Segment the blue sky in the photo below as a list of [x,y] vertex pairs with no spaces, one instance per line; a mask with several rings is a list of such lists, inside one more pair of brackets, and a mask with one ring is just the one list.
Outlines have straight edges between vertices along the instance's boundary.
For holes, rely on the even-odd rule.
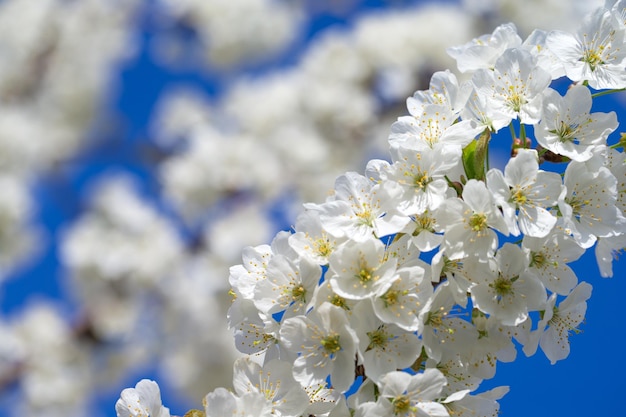
[[[158,98],[167,86],[182,81],[213,95],[219,95],[222,89],[217,76],[192,70],[174,71],[164,69],[155,64],[146,46],[152,36],[149,25],[143,32],[144,43],[138,58],[126,63],[120,72],[119,84],[111,98],[111,115],[122,122],[114,134],[121,139],[114,142],[102,142],[83,152],[71,167],[39,180],[34,189],[38,206],[38,221],[46,229],[47,241],[42,251],[31,263],[15,273],[1,288],[0,311],[7,315],[17,313],[35,297],[67,301],[62,278],[64,272],[59,262],[58,238],[63,227],[77,218],[86,206],[89,185],[103,173],[115,169],[129,172],[140,180],[143,193],[156,201],[158,185],[153,167],[141,160],[140,155],[149,134],[148,124]],[[614,265],[614,279],[600,279],[593,252],[589,252],[573,265],[579,278],[593,285],[593,293],[588,305],[586,322],[581,326],[582,333],[572,336],[570,357],[552,366],[541,352],[528,359],[520,350],[516,362],[498,365],[497,377],[483,384],[485,388],[508,384],[512,389],[500,402],[504,417],[548,417],[595,415],[623,415],[623,406],[619,400],[623,395],[626,365],[622,358],[626,337],[620,294],[626,294],[626,278],[623,261]],[[294,62],[306,47],[306,41],[331,26],[348,24],[356,14],[387,6],[391,1],[365,1],[346,19],[324,14],[316,15],[309,28],[306,39],[278,60],[281,66]],[[158,378],[147,370],[147,375],[131,375],[111,392],[106,392],[96,401],[104,416],[115,416],[114,403],[121,388],[132,385],[143,376]],[[159,382],[163,390],[163,400],[173,414],[183,414],[189,408],[200,408],[200,398],[196,404],[185,403],[168,389],[167,382]],[[599,100],[594,110],[620,109],[619,119],[625,116],[626,95],[621,102],[610,96]],[[268,64],[246,69],[249,73],[269,71],[272,67]],[[0,399],[0,416],[8,416],[8,401]],[[417,3],[398,1],[394,3]]]

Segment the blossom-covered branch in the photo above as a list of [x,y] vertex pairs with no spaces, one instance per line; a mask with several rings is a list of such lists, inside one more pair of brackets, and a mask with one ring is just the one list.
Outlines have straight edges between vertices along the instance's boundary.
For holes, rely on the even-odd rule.
[[[592,285],[580,281],[569,264],[595,245],[601,275],[611,276],[610,252],[623,248],[626,225],[624,153],[610,141],[618,122],[615,113],[591,113],[592,90],[626,88],[626,57],[619,54],[624,48],[626,3],[610,1],[587,17],[577,33],[535,31],[523,41],[512,24],[500,26],[494,33],[448,51],[469,78],[462,82],[450,71],[435,73],[429,90],[419,91],[407,100],[409,114],[392,125],[389,141],[391,161],[371,160],[364,175],[350,171],[336,180],[334,193],[322,203],[308,204],[291,232],[279,232],[271,244],[245,249],[244,263],[231,268],[230,280],[233,302],[227,318],[242,352],[253,356],[235,361],[234,393],[221,388],[206,395],[204,415],[211,417],[227,414],[299,416],[303,415],[328,416],[496,416],[505,387],[480,393],[480,381],[494,377],[497,363],[515,360],[518,343],[527,356],[541,349],[552,363],[569,356],[569,336],[583,321]],[[488,166],[488,146],[517,130],[521,134],[510,137],[511,157],[503,171]],[[561,157],[562,164],[546,163],[545,152]]]

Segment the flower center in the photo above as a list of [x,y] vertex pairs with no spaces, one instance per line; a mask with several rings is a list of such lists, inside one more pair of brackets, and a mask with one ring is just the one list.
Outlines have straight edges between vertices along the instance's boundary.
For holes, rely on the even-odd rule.
[[272,342],[276,341],[276,340],[272,335],[265,333],[260,333],[257,331],[255,336],[260,337],[260,339],[255,340],[252,342],[252,346],[256,347],[269,345],[271,341]]
[[363,210],[361,211],[356,213],[356,215],[359,219],[360,223],[367,226],[372,227],[374,219],[373,216],[371,209],[366,206],[365,206]]
[[392,403],[394,411],[394,414],[398,415],[399,414],[404,414],[410,411],[411,409],[411,403],[409,398],[406,395],[402,395],[397,397],[393,398]]
[[372,271],[367,268],[363,268],[365,269],[361,269],[357,276],[361,282],[361,283],[365,284],[368,282],[372,279]]
[[432,180],[429,176],[427,172],[424,172],[420,170],[417,174],[414,174],[413,179],[413,186],[418,189],[423,190],[427,187],[427,186]]
[[527,103],[527,101],[523,94],[519,92],[517,87],[511,84],[508,88],[508,95],[507,104],[513,111],[518,112],[520,111],[522,106]]
[[540,268],[545,264],[546,260],[546,259],[545,255],[541,252],[531,252],[531,259],[530,266]]
[[513,282],[518,278],[516,277],[511,279],[500,276],[494,281],[488,285],[495,291],[497,298],[498,304],[504,296],[510,295],[514,293],[513,288]]
[[435,222],[434,218],[429,215],[427,211],[422,214],[415,216],[413,220],[414,220],[416,227],[412,235],[416,236],[423,231],[434,232],[434,226]]
[[517,188],[511,197],[511,201],[517,205],[515,206],[523,206],[528,200],[528,199],[525,195],[523,190],[521,188]]
[[469,225],[472,230],[476,232],[482,231],[483,230],[487,228],[487,217],[485,214],[481,213],[475,213],[470,217],[469,221]]
[[294,301],[303,301],[305,300],[306,290],[303,286],[304,285],[299,285],[292,288],[291,294]]
[[440,310],[441,311],[434,311],[428,312],[426,319],[424,323],[426,325],[428,325],[435,328],[441,327],[443,324],[443,317],[445,314],[444,312]]
[[572,207],[573,215],[578,218],[581,214],[583,208],[591,203],[591,200],[587,199],[584,200],[576,196],[572,196],[572,197],[565,198],[565,202],[571,206]]
[[340,307],[345,310],[348,310],[349,308],[344,298],[340,296],[335,294],[329,301],[330,301],[330,303],[336,306]]
[[390,289],[383,295],[381,297],[385,305],[385,307],[390,307],[388,306],[395,305],[398,301],[398,292],[399,291]]
[[328,352],[329,354],[333,354],[339,351],[341,348],[339,341],[340,336],[336,334],[332,334],[334,335],[328,335],[321,340],[321,344],[327,353]]
[[314,242],[318,255],[326,258],[330,255],[333,249],[332,245],[328,239],[326,238],[319,238]]
[[581,60],[582,61],[587,63],[592,71],[596,71],[595,70],[597,66],[605,64],[605,62],[602,56],[605,49],[605,45],[600,45],[595,49],[586,49]]
[[549,132],[558,136],[560,142],[564,143],[565,142],[571,142],[577,144],[580,142],[577,139],[577,135],[580,125],[576,123],[568,124],[561,120],[560,125],[557,129],[550,130]]
[[444,278],[446,277],[448,273],[452,273],[458,271],[463,267],[463,263],[462,260],[454,259],[450,259],[446,256],[444,254],[444,260],[442,270],[440,276],[440,278]]
[[568,317],[559,315],[559,310],[557,306],[553,306],[553,316],[548,322],[549,325],[556,328],[577,334],[583,332],[579,329],[578,329],[576,324]]
[[384,330],[383,326],[380,326],[379,328],[371,332],[367,332],[370,342],[366,350],[367,351],[377,348],[385,350],[384,349],[388,342],[389,336]]

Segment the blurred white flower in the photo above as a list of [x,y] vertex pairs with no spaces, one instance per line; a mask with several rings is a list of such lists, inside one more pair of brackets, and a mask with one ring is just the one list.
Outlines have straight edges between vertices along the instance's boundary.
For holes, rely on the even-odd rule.
[[160,391],[157,383],[151,380],[143,379],[136,384],[135,388],[127,388],[123,390],[120,397],[115,406],[118,417],[170,417],[169,409],[163,406],[161,402]]

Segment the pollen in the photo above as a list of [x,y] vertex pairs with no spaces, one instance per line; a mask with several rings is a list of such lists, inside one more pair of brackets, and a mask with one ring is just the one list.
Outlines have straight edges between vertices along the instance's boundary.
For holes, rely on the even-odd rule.
[[358,278],[362,284],[366,284],[368,282],[372,279],[372,274],[371,270],[367,269],[361,269],[357,275]]
[[470,217],[468,222],[470,227],[473,231],[478,232],[485,230],[488,226],[487,221],[487,217],[485,214],[481,213],[475,213]]
[[428,173],[420,170],[415,174],[413,176],[413,187],[419,190],[424,190],[432,180],[428,174]]
[[334,305],[340,307],[345,310],[348,310],[349,308],[347,304],[346,299],[340,296],[335,294],[334,296],[330,298],[329,302]]
[[368,205],[364,204],[363,210],[359,211],[355,213],[356,215],[359,219],[360,224],[365,225],[371,227],[373,226],[374,217],[372,211],[369,207]]
[[506,278],[500,275],[495,281],[489,284],[489,285],[495,292],[497,296],[497,301],[500,302],[502,297],[513,294],[513,280]]
[[411,403],[409,397],[405,395],[401,395],[392,399],[393,410],[395,415],[403,415],[411,411]]
[[566,335],[570,332],[577,334],[582,332],[577,325],[582,321],[582,317],[572,317],[568,315],[563,315],[559,314],[559,309],[555,305],[553,308],[553,315],[548,324],[558,329],[562,333]]
[[330,354],[333,354],[341,350],[341,346],[339,342],[340,336],[337,334],[331,334],[333,335],[328,335],[321,340],[321,344],[325,351]]
[[367,336],[369,337],[370,342],[366,350],[367,351],[374,349],[380,349],[384,350],[388,342],[390,335],[385,332],[383,325],[377,329],[371,332],[367,332]]
[[531,252],[530,260],[530,267],[541,268],[545,266],[547,262],[547,258],[543,252]]
[[380,297],[383,300],[385,307],[389,307],[394,305],[398,303],[398,293],[400,293],[396,290],[390,289],[385,294]]
[[301,300],[299,301],[303,301],[305,300],[306,290],[303,285],[297,285],[292,288],[291,294],[294,301]]
[[435,222],[434,218],[429,215],[428,210],[422,214],[414,217],[415,229],[412,236],[416,236],[423,231],[435,232],[434,231]]
[[521,188],[517,188],[511,197],[511,202],[515,203],[518,207],[521,206],[525,205],[527,203],[528,199],[524,192]]
[[321,256],[326,258],[327,257],[331,254],[333,250],[333,246],[329,240],[330,239],[324,238],[318,238],[314,243],[316,250],[317,254]]
[[435,328],[437,328],[443,325],[443,316],[446,314],[441,311],[430,311],[432,312],[428,312],[426,319],[424,323],[425,325],[429,325]]
[[558,136],[560,142],[571,142],[576,143],[577,136],[580,129],[580,125],[576,123],[569,124],[564,121],[561,121],[559,127],[556,129],[550,130],[550,133],[554,134]]

